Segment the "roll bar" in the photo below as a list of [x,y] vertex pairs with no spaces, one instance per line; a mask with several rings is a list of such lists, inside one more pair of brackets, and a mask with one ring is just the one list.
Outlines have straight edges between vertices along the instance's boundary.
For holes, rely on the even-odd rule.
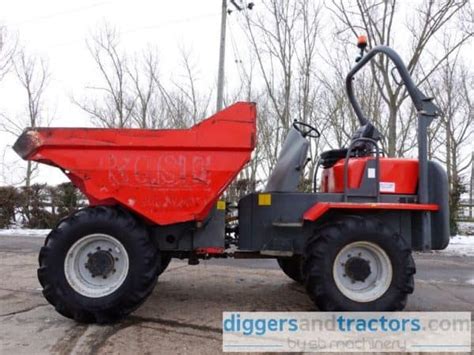
[[[411,99],[417,111],[418,119],[418,130],[417,134],[418,146],[419,177],[418,188],[418,203],[424,204],[428,203],[429,196],[428,191],[428,149],[427,136],[428,128],[434,118],[440,114],[439,108],[432,102],[433,98],[426,97],[418,88],[413,81],[410,74],[399,55],[392,48],[385,46],[376,46],[363,57],[363,53],[366,45],[366,40],[363,36],[359,40],[358,46],[361,50],[361,56],[357,59],[357,63],[348,74],[346,78],[346,88],[348,97],[361,125],[365,125],[370,121],[366,118],[355,96],[352,83],[355,74],[378,54],[382,54],[388,56],[397,69]],[[431,248],[431,217],[429,212],[421,212],[421,221],[422,249],[427,250]]]
[[387,46],[376,46],[360,59],[348,74],[346,78],[346,89],[349,100],[358,118],[361,125],[365,125],[368,121],[363,112],[354,94],[353,85],[353,79],[356,73],[370,61],[371,61],[376,54],[383,54],[389,57],[394,64],[398,71],[402,80],[405,85],[410,96],[418,112],[422,111],[429,115],[436,116],[438,115],[439,111],[438,107],[431,102],[431,98],[426,97],[415,85],[407,69],[399,55],[391,48]]

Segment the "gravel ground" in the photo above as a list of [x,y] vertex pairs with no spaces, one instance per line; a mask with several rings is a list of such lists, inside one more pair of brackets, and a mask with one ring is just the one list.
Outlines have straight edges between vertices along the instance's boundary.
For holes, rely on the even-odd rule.
[[[42,297],[40,287],[36,278],[37,253],[42,242],[41,238],[1,236],[0,242],[0,354],[7,354],[166,354],[203,354],[220,353],[222,348],[221,321],[223,311],[309,311],[315,309],[301,286],[290,280],[281,272],[273,260],[219,260],[203,262],[198,266],[189,266],[183,261],[173,261],[168,269],[161,277],[153,294],[143,306],[123,322],[112,326],[81,325],[60,316]],[[406,310],[474,311],[474,285],[469,282],[473,279],[474,258],[432,253],[415,255],[418,268],[415,293],[410,299]]]

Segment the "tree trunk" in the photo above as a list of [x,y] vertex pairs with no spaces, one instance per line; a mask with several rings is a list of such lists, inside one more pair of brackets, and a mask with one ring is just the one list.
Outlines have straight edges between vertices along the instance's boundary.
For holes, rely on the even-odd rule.
[[390,109],[388,123],[388,152],[387,152],[389,157],[394,157],[396,154],[397,132],[397,111],[396,107],[391,106]]
[[474,207],[473,203],[473,199],[474,193],[473,195],[474,187],[474,152],[472,152],[471,161],[471,170],[470,189],[469,197],[470,205],[469,214],[471,221],[473,217],[473,211]]

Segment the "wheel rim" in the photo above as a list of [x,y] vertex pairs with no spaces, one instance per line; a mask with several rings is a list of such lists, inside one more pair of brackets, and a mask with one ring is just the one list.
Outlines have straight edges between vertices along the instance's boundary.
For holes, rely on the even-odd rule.
[[126,250],[120,241],[110,235],[104,234],[92,234],[81,238],[72,245],[68,251],[64,263],[64,270],[65,276],[69,284],[75,291],[84,296],[94,298],[104,297],[113,293],[124,283],[129,269],[129,259]]
[[340,292],[350,299],[357,302],[369,302],[378,299],[387,291],[391,284],[393,271],[390,259],[384,250],[374,243],[363,241],[358,241],[347,245],[339,251],[334,261],[333,268],[333,277]]

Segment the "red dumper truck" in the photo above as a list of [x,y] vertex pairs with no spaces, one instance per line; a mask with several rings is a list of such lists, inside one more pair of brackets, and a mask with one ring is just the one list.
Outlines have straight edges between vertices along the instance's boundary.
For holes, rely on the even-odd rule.
[[[13,149],[24,159],[58,167],[89,200],[90,205],[61,220],[47,237],[39,255],[38,277],[45,297],[60,314],[81,322],[109,323],[120,320],[141,305],[153,291],[158,278],[173,258],[188,259],[190,264],[198,264],[200,259],[216,257],[253,258],[275,258],[285,274],[303,284],[318,309],[326,311],[383,311],[402,310],[414,288],[415,263],[412,257],[412,250],[436,250],[446,248],[449,239],[448,183],[446,173],[440,165],[427,159],[427,129],[440,110],[415,85],[399,55],[389,47],[379,46],[367,52],[347,75],[346,84],[348,98],[360,123],[348,146],[322,153],[318,165],[321,175],[320,184],[310,194],[298,191],[311,139],[319,137],[318,129],[302,122],[294,121],[281,148],[278,160],[263,191],[248,194],[238,201],[238,218],[229,218],[228,204],[219,198],[249,160],[256,143],[256,107],[254,103],[239,102],[188,129],[143,130],[138,129],[28,128],[20,135]],[[354,93],[353,80],[356,73],[373,59],[376,54],[390,57],[417,112],[418,159],[387,158],[379,145],[380,134],[363,112]],[[366,45],[360,43],[361,53]]]

